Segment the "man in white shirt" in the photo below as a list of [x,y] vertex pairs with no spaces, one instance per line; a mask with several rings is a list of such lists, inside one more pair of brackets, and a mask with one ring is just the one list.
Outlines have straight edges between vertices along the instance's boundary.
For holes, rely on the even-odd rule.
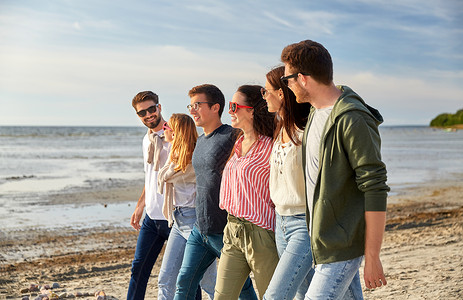
[[[163,196],[157,192],[157,177],[159,168],[163,166],[168,158],[169,150],[169,143],[165,141],[162,126],[165,122],[161,114],[161,105],[156,94],[150,91],[145,91],[137,94],[132,101],[132,105],[141,121],[149,129],[143,139],[143,151],[145,178],[145,185],[134,212],[131,217],[130,225],[139,232],[135,254],[132,264],[131,277],[127,297],[127,299],[144,299],[147,283],[153,267],[162,248],[169,235],[170,231],[167,221],[162,214]],[[141,225],[140,222],[146,207],[146,214]]]

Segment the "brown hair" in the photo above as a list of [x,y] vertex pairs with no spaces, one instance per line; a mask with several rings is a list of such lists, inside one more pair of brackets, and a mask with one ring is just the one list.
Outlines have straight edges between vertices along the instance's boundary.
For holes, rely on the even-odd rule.
[[198,94],[203,94],[206,96],[208,103],[209,107],[211,107],[215,104],[219,104],[219,117],[221,117],[224,109],[225,103],[225,98],[223,94],[219,88],[214,85],[210,84],[203,84],[194,87],[190,90],[188,94],[190,98]]
[[[285,85],[282,83],[280,79],[284,74],[284,66],[279,66],[274,68],[266,74],[266,79],[274,89],[281,89],[284,97],[278,112],[275,117],[276,128],[274,132],[274,139],[276,139],[283,126],[292,142],[296,145],[300,145],[301,141],[297,134],[296,127],[304,131],[311,105],[308,103],[297,103],[295,94]],[[277,117],[282,115],[282,118]]]
[[139,92],[133,99],[132,101],[132,105],[136,110],[136,105],[142,102],[148,101],[152,101],[156,104],[160,103],[159,102],[159,99],[157,94],[156,94],[151,91],[141,91],[143,92]]
[[169,120],[169,125],[172,129],[175,136],[172,146],[170,154],[170,160],[176,164],[175,171],[181,170],[184,172],[189,164],[191,163],[192,159],[193,152],[195,147],[198,136],[196,129],[195,123],[191,117],[185,114],[176,113],[171,116]]
[[246,105],[253,107],[253,128],[258,134],[263,135],[270,137],[273,137],[275,127],[274,118],[274,113],[270,113],[268,110],[267,103],[262,97],[261,90],[262,87],[258,85],[243,85],[238,88],[237,92],[242,93],[245,97]]
[[289,66],[293,71],[310,75],[315,80],[326,85],[330,84],[333,80],[333,69],[332,60],[328,50],[318,43],[311,40],[307,40],[289,45],[284,48],[281,54],[281,61]]

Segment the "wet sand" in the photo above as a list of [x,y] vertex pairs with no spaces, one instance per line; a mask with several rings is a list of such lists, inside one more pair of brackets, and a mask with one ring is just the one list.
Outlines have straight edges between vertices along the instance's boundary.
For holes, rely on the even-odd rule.
[[[461,299],[463,295],[462,281],[463,274],[463,181],[461,177],[424,184],[403,190],[389,198],[387,224],[381,255],[388,285],[373,291],[364,289],[365,299]],[[95,299],[94,293],[103,289],[109,298],[125,299],[130,275],[130,268],[136,242],[137,232],[129,227],[99,227],[88,229],[78,229],[68,228],[57,230],[12,230],[0,232],[0,299],[10,298],[15,299],[32,293],[21,293],[22,289],[28,288],[31,284],[50,285],[56,282],[61,286],[55,292],[68,294],[77,292],[92,294],[86,299]],[[112,198],[125,199],[138,195],[140,188],[125,188],[121,191],[129,194],[122,197],[110,191],[101,191],[98,197],[110,203]],[[157,289],[157,274],[161,263],[158,258],[149,283],[146,299],[156,299]],[[131,206],[128,218],[135,206]],[[38,293],[34,293],[30,299],[34,299]]]

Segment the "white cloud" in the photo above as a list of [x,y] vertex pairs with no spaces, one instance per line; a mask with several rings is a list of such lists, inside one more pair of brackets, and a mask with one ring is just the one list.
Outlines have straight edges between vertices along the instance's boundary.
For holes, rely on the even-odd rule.
[[233,8],[227,2],[213,1],[201,1],[200,5],[198,1],[194,5],[186,4],[184,7],[194,12],[200,13],[202,15],[207,15],[215,19],[224,20],[231,20],[236,17],[233,12]]
[[[53,110],[61,111],[73,103],[77,111],[66,120],[75,123],[83,122],[93,124],[102,121],[96,116],[104,115],[109,104],[116,110],[117,106],[126,108],[128,102],[138,91],[152,89],[169,103],[164,105],[166,113],[185,111],[185,106],[188,101],[187,92],[193,86],[208,82],[220,87],[228,100],[239,85],[247,83],[263,83],[266,70],[256,62],[255,54],[227,52],[214,53],[204,49],[190,50],[175,46],[162,46],[160,47],[146,47],[141,50],[133,47],[113,50],[77,49],[60,49],[55,51],[35,49],[31,51],[9,49],[8,60],[3,63],[0,72],[0,91],[9,97],[9,101],[0,102],[0,114],[9,114],[21,99],[45,99],[44,105],[38,106],[32,118],[39,119],[41,115],[51,114]],[[133,116],[128,115],[119,115],[107,121],[112,124],[125,123]],[[18,123],[34,120],[21,113],[15,118]],[[0,118],[4,123],[7,116]],[[59,112],[54,115],[59,118]],[[0,52],[2,56],[7,54]]]
[[[208,0],[196,2],[143,1],[134,5],[120,1],[95,3],[86,1],[55,3],[45,8],[34,3],[10,5],[7,10],[0,1],[0,123],[44,123],[122,125],[139,121],[127,112],[128,100],[141,89],[153,89],[169,103],[164,106],[166,113],[184,110],[187,92],[192,86],[206,82],[217,84],[224,92],[228,100],[239,85],[247,83],[263,84],[265,73],[279,63],[280,50],[289,43],[312,38],[325,44],[335,60],[335,77],[338,83],[347,83],[371,104],[383,111],[387,122],[402,123],[426,123],[428,118],[443,110],[456,110],[461,103],[462,55],[458,50],[459,40],[449,38],[463,35],[462,26],[448,27],[451,22],[455,22],[462,5],[453,0],[444,3],[439,1],[398,0],[348,3],[339,2],[319,3],[302,1],[288,2],[267,1],[233,2]],[[64,118],[60,113],[72,107],[76,110]],[[358,10],[344,10],[348,5],[358,7]]]
[[294,28],[295,26],[285,19],[282,18],[271,12],[267,11],[266,10],[263,14],[264,16],[269,18],[270,20],[274,21],[279,24],[285,27],[290,28]]
[[463,88],[458,84],[449,80],[458,77],[463,79],[463,72],[437,71],[424,77],[420,76],[420,72],[397,75],[385,74],[378,74],[367,71],[362,71],[352,72],[343,70],[337,74],[337,84],[346,84],[356,91],[366,102],[380,110],[385,118],[385,124],[391,125],[406,124],[428,124],[431,119],[443,112],[456,112],[456,110],[463,108]]
[[336,27],[336,23],[342,18],[344,19],[341,14],[336,14],[324,11],[314,10],[315,11],[307,10],[299,10],[292,13],[297,20],[296,21],[300,26],[304,30],[309,30],[306,34],[310,33],[310,35],[317,36],[329,35],[333,35]]
[[407,14],[413,16],[425,16],[434,17],[446,21],[450,21],[454,20],[456,14],[461,14],[463,6],[463,2],[456,0],[443,1],[441,0],[429,0],[425,1],[419,0],[409,0],[405,1],[401,0],[391,0],[387,1],[381,0],[357,0],[356,2],[362,3],[367,6],[373,7],[386,12],[394,12],[402,14]]

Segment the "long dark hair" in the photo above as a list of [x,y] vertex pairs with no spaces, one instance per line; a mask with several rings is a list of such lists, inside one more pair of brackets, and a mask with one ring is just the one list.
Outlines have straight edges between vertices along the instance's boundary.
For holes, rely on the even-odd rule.
[[[300,145],[301,141],[297,134],[296,127],[304,131],[311,105],[308,103],[296,103],[296,97],[290,89],[279,80],[284,74],[284,66],[280,66],[274,68],[266,74],[266,79],[274,89],[281,89],[283,92],[283,98],[282,103],[275,117],[276,129],[274,132],[274,139],[276,139],[283,126],[292,142],[296,145]],[[280,119],[279,116],[283,116]]]
[[262,87],[258,85],[243,85],[238,88],[237,92],[242,93],[245,97],[246,105],[253,107],[253,129],[260,135],[272,137],[275,129],[274,117],[274,113],[269,113],[267,106],[267,102],[262,98],[261,89]]

